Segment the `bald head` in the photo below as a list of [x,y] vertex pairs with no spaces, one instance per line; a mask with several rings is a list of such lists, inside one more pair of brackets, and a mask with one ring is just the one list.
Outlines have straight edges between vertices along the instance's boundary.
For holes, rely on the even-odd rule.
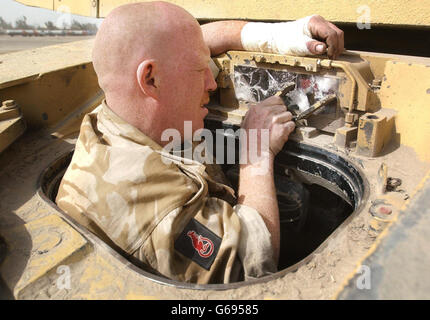
[[123,5],[114,9],[103,22],[97,34],[93,51],[93,63],[99,79],[99,84],[106,93],[116,89],[120,82],[123,91],[125,82],[132,72],[133,73],[140,62],[147,59],[156,59],[166,63],[173,60],[172,55],[183,47],[187,47],[187,40],[190,39],[189,35],[200,31],[198,22],[184,9],[175,5],[163,2],[148,2]]
[[93,62],[100,86],[105,93],[107,104],[116,114],[162,145],[161,137],[164,130],[172,127],[183,133],[184,121],[191,121],[196,129],[203,127],[203,119],[208,110],[201,107],[209,101],[209,91],[217,88],[208,65],[210,53],[204,40],[200,26],[195,18],[182,8],[166,2],[148,2],[124,5],[115,9],[106,17],[97,34],[93,51]]

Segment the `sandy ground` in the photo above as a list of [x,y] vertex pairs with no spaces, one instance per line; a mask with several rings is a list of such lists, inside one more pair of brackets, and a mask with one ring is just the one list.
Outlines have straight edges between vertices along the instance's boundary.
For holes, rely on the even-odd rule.
[[95,36],[56,36],[34,37],[14,36],[4,35],[0,35],[0,54],[11,52],[36,48],[63,43],[69,42],[89,39]]

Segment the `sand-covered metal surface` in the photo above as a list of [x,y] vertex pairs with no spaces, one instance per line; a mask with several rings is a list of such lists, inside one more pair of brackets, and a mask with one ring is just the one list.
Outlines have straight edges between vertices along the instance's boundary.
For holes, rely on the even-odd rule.
[[[375,159],[357,157],[344,151],[338,151],[325,136],[308,139],[307,143],[319,145],[349,160],[363,171],[369,182],[369,195],[359,212],[354,212],[315,253],[297,265],[266,279],[261,283],[238,283],[231,286],[208,286],[197,289],[179,288],[148,279],[145,273],[122,257],[93,235],[76,226],[37,194],[38,179],[41,173],[51,162],[72,149],[74,140],[58,140],[41,131],[25,135],[0,156],[0,178],[2,185],[0,192],[0,233],[6,241],[8,252],[0,268],[3,280],[18,299],[71,299],[104,298],[113,299],[136,298],[191,299],[262,299],[266,298],[285,299],[326,299],[333,298],[354,272],[387,223],[377,226],[372,223],[373,217],[368,213],[373,200],[381,197],[375,191],[377,172],[382,161],[388,165],[389,175],[402,179],[402,192],[392,192],[383,196],[390,198],[394,209],[392,215],[402,214],[399,210],[418,183],[430,166],[416,159],[411,149],[404,147],[397,148],[388,156]],[[58,267],[64,265],[70,268],[71,282],[69,289],[58,289],[57,282],[59,278]],[[47,236],[51,230],[60,240]]]

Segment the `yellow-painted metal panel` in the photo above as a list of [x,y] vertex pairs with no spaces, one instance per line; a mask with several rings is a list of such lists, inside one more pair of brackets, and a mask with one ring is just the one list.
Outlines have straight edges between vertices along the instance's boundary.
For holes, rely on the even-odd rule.
[[[380,24],[430,25],[430,2],[419,0],[369,0],[365,1],[359,0],[310,0],[306,1],[290,0],[207,0],[203,1],[187,0],[171,0],[167,2],[175,3],[185,8],[197,18],[206,19],[238,19],[279,20],[294,20],[301,17],[313,14],[319,14],[332,21],[354,23],[367,21],[368,16],[371,23]],[[100,0],[100,14],[103,18],[115,7],[125,3],[138,2],[127,0]]]
[[[14,289],[15,296],[19,296],[26,287],[31,286],[39,279],[44,276],[51,270],[56,271],[58,267],[62,265],[63,261],[73,255],[77,255],[82,254],[82,248],[88,244],[87,240],[63,220],[59,217],[55,215],[51,215],[38,219],[34,220],[22,226],[18,226],[9,230],[1,230],[13,253],[1,266],[1,271],[9,283],[16,282]],[[28,240],[28,235],[31,235],[31,253],[28,258],[25,271],[23,274],[18,271],[16,265],[24,246],[29,245]]]
[[[197,18],[202,19],[246,19],[269,20],[293,20],[312,14],[320,14],[330,21],[355,23],[368,21],[375,24],[388,24],[407,25],[430,26],[430,1],[424,0],[312,0],[305,1],[291,0],[201,0],[166,0],[185,8]],[[150,1],[148,0],[138,1],[126,0],[21,0],[17,1],[25,4],[47,8],[56,8],[60,5],[68,5],[72,13],[91,16],[95,14],[94,8],[100,3],[99,17],[105,17],[113,8],[126,3]]]
[[24,83],[38,78],[40,75],[57,70],[61,70],[70,67],[91,62],[91,52],[93,45],[93,39],[73,42],[34,49],[4,54],[1,56],[0,73],[0,89],[12,86],[18,83]]
[[400,135],[400,143],[407,146],[412,147],[423,161],[430,161],[430,150],[429,146],[430,136],[430,78],[428,75],[430,71],[430,59],[422,59],[422,63],[412,63],[408,61],[388,61],[385,68],[385,75],[380,94],[381,105],[385,108],[390,108],[398,111],[396,118],[396,130]]
[[16,0],[16,2],[19,2],[26,5],[32,6],[54,10],[54,0]]
[[25,132],[26,126],[24,121],[22,117],[17,117],[11,119],[0,121],[0,153],[2,152],[9,146],[18,138]]
[[55,125],[74,111],[82,107],[86,110],[86,105],[99,96],[99,89],[96,76],[91,61],[91,52],[93,43],[91,39],[11,53],[2,55],[0,67],[0,100],[7,100],[14,99],[20,106],[29,127],[33,128],[38,127]]

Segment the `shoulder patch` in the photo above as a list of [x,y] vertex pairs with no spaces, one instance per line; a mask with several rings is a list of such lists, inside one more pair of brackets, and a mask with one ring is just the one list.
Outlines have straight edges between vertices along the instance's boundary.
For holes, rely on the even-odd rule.
[[222,239],[195,219],[191,219],[179,236],[176,240],[174,246],[176,250],[199,265],[207,270],[210,270],[210,268],[217,255]]

